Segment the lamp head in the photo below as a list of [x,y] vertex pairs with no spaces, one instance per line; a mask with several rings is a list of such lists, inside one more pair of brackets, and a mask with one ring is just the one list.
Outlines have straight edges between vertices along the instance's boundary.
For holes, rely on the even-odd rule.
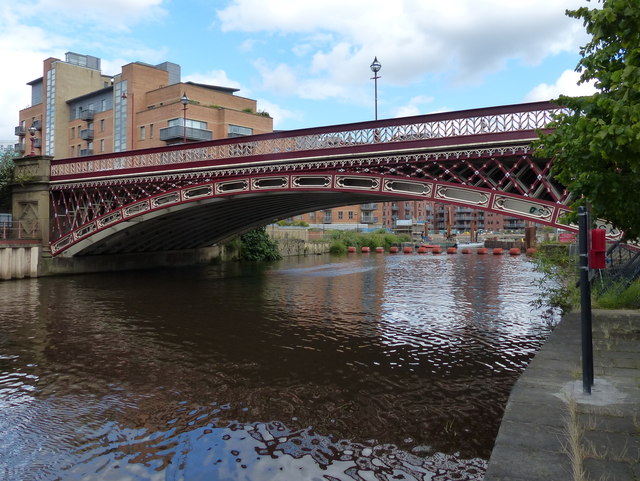
[[380,71],[381,67],[381,65],[376,56],[375,58],[374,56],[374,60],[370,66],[371,69],[374,73],[375,74]]

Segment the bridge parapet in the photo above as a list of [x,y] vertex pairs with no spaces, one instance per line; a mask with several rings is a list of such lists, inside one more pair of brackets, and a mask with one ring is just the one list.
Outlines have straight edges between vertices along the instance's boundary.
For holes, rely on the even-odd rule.
[[281,159],[291,159],[298,153],[340,148],[343,153],[368,152],[378,149],[391,150],[403,142],[438,140],[464,137],[483,136],[488,140],[531,140],[537,136],[536,131],[547,127],[555,115],[564,109],[547,101],[527,104],[424,115],[412,117],[291,131],[204,142],[193,145],[184,145],[122,153],[99,155],[91,157],[55,160],[51,165],[51,180],[67,181],[113,174],[118,171],[145,173],[152,170],[165,170],[172,166],[183,164],[195,165],[207,161],[230,161],[255,162],[256,157],[276,155]]

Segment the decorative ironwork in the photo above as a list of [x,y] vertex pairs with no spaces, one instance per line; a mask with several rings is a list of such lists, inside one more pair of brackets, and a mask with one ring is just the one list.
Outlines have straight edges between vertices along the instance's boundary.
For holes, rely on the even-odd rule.
[[54,160],[51,167],[52,251],[55,255],[107,228],[116,228],[123,221],[180,204],[245,193],[310,192],[348,192],[354,195],[368,195],[367,202],[390,197],[440,201],[500,212],[554,225],[566,209],[571,194],[550,178],[551,161],[531,157],[530,142],[536,136],[535,129],[544,129],[561,109],[547,102],[469,111],[437,114],[410,118],[221,140],[192,145],[118,154],[103,155],[85,159]]

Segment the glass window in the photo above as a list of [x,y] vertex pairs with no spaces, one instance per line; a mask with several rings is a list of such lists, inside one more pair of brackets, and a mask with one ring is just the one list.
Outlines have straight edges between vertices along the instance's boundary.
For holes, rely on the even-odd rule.
[[100,125],[101,132],[104,132],[105,125],[105,121],[106,120],[102,119],[101,118]]
[[244,127],[230,124],[228,127],[228,137],[248,136],[253,134],[253,129],[251,128]]
[[145,126],[141,126],[140,129],[140,140],[145,140],[146,130],[145,131]]
[[343,211],[339,211],[338,214],[338,219],[343,219]]
[[[189,128],[201,129],[203,130],[207,129],[207,123],[205,122],[190,119],[186,119],[186,127]],[[176,118],[168,121],[168,127],[179,126],[185,126],[184,118]]]

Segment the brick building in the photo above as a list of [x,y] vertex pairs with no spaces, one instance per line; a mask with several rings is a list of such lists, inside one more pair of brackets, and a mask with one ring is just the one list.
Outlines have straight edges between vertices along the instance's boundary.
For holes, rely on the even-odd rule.
[[117,75],[111,76],[101,73],[100,58],[68,52],[64,61],[50,57],[43,62],[43,76],[28,83],[31,87],[31,106],[20,111],[15,133],[19,140],[15,147],[18,152],[32,152],[59,158],[78,157],[95,154],[164,146],[185,141],[190,142],[271,132],[273,128],[273,120],[268,114],[258,112],[255,100],[234,95],[237,89],[180,81],[180,65],[167,62],[155,66],[137,62],[125,65]]

